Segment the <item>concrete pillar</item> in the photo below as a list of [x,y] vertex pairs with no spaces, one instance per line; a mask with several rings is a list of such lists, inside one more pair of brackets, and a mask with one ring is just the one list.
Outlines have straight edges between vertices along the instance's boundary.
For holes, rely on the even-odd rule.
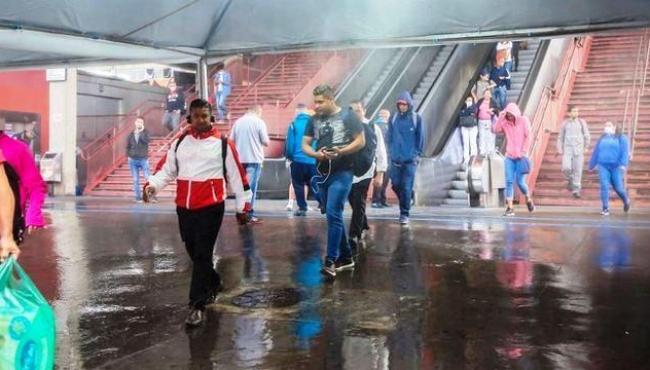
[[50,123],[49,138],[49,151],[63,153],[63,167],[62,182],[54,186],[54,195],[74,195],[77,180],[76,167],[77,108],[77,69],[67,69],[66,81],[49,82],[49,95],[50,99],[49,110]]
[[199,96],[200,98],[208,100],[209,95],[208,84],[208,71],[207,58],[203,56],[199,61],[197,65],[197,72],[196,76],[197,80],[196,84],[198,87]]

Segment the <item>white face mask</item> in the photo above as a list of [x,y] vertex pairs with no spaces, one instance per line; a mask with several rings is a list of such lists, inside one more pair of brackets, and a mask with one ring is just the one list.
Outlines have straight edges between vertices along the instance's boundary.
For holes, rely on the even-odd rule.
[[471,106],[473,102],[471,101],[466,101],[466,106],[469,107]]
[[614,135],[615,133],[615,128],[610,126],[608,126],[604,128],[604,132],[605,134]]

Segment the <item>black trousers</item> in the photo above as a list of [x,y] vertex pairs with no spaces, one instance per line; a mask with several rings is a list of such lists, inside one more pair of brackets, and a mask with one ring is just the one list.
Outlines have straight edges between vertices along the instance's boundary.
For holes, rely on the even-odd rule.
[[384,174],[382,183],[381,187],[373,187],[373,191],[372,200],[373,203],[385,204],[387,203],[386,192],[390,178],[390,177],[387,170]]
[[349,238],[360,238],[363,230],[369,229],[366,214],[366,201],[370,184],[372,179],[369,178],[352,185],[352,188],[348,198],[350,204],[352,208],[352,216],[349,231]]
[[193,262],[189,299],[190,306],[199,309],[204,309],[207,302],[215,293],[221,282],[219,274],[214,270],[213,255],[216,240],[223,220],[224,210],[224,202],[220,204],[196,210],[189,210],[181,208],[177,208],[178,217],[181,236],[189,256]]

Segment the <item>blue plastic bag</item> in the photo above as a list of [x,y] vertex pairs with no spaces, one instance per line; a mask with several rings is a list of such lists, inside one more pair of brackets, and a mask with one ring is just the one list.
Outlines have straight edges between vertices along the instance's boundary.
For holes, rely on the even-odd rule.
[[52,309],[28,276],[12,256],[0,265],[0,370],[48,370],[53,368],[55,353],[55,319]]

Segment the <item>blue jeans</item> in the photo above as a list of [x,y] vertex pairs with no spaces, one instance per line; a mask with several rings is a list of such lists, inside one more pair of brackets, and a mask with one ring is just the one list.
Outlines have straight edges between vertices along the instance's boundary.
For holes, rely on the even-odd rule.
[[149,177],[149,166],[148,159],[138,159],[128,158],[128,163],[133,181],[133,190],[135,194],[135,200],[142,200],[142,195],[140,186],[139,171],[142,170],[145,180]]
[[398,198],[400,210],[400,216],[409,217],[414,184],[415,175],[417,166],[414,161],[409,163],[402,163],[392,162],[390,168],[390,180],[392,184],[392,187]]
[[246,171],[247,177],[252,195],[250,216],[255,216],[254,209],[257,191],[259,179],[261,175],[262,167],[262,163],[243,163],[242,165]]
[[512,72],[513,62],[514,61],[506,61],[505,63],[504,61],[504,66],[508,72]]
[[296,162],[291,162],[291,179],[299,210],[307,211],[307,206],[305,190],[305,185],[309,186],[311,191],[314,192],[312,185],[312,179],[316,174],[316,166],[313,164],[308,164]]
[[499,86],[494,88],[494,98],[497,103],[498,104],[500,109],[504,109],[506,105],[507,97],[507,90],[506,86]]
[[609,166],[599,165],[600,195],[603,209],[609,209],[609,188],[610,184],[623,202],[627,204],[629,200],[624,187],[624,172],[619,166]]
[[324,183],[320,184],[318,192],[322,202],[325,206],[328,226],[327,255],[328,259],[335,261],[340,258],[346,259],[351,257],[351,253],[347,238],[343,216],[344,207],[352,187],[353,174],[351,170],[345,170],[331,173]]
[[217,110],[219,120],[220,119],[224,119],[227,113],[226,102],[229,92],[223,91],[217,91],[215,95],[215,103]]
[[519,173],[518,168],[518,162],[523,158],[515,159],[507,157],[505,159],[505,170],[506,184],[505,195],[507,200],[512,200],[514,196],[514,183],[516,182],[519,188],[524,195],[528,196],[529,192],[526,180],[527,175]]

